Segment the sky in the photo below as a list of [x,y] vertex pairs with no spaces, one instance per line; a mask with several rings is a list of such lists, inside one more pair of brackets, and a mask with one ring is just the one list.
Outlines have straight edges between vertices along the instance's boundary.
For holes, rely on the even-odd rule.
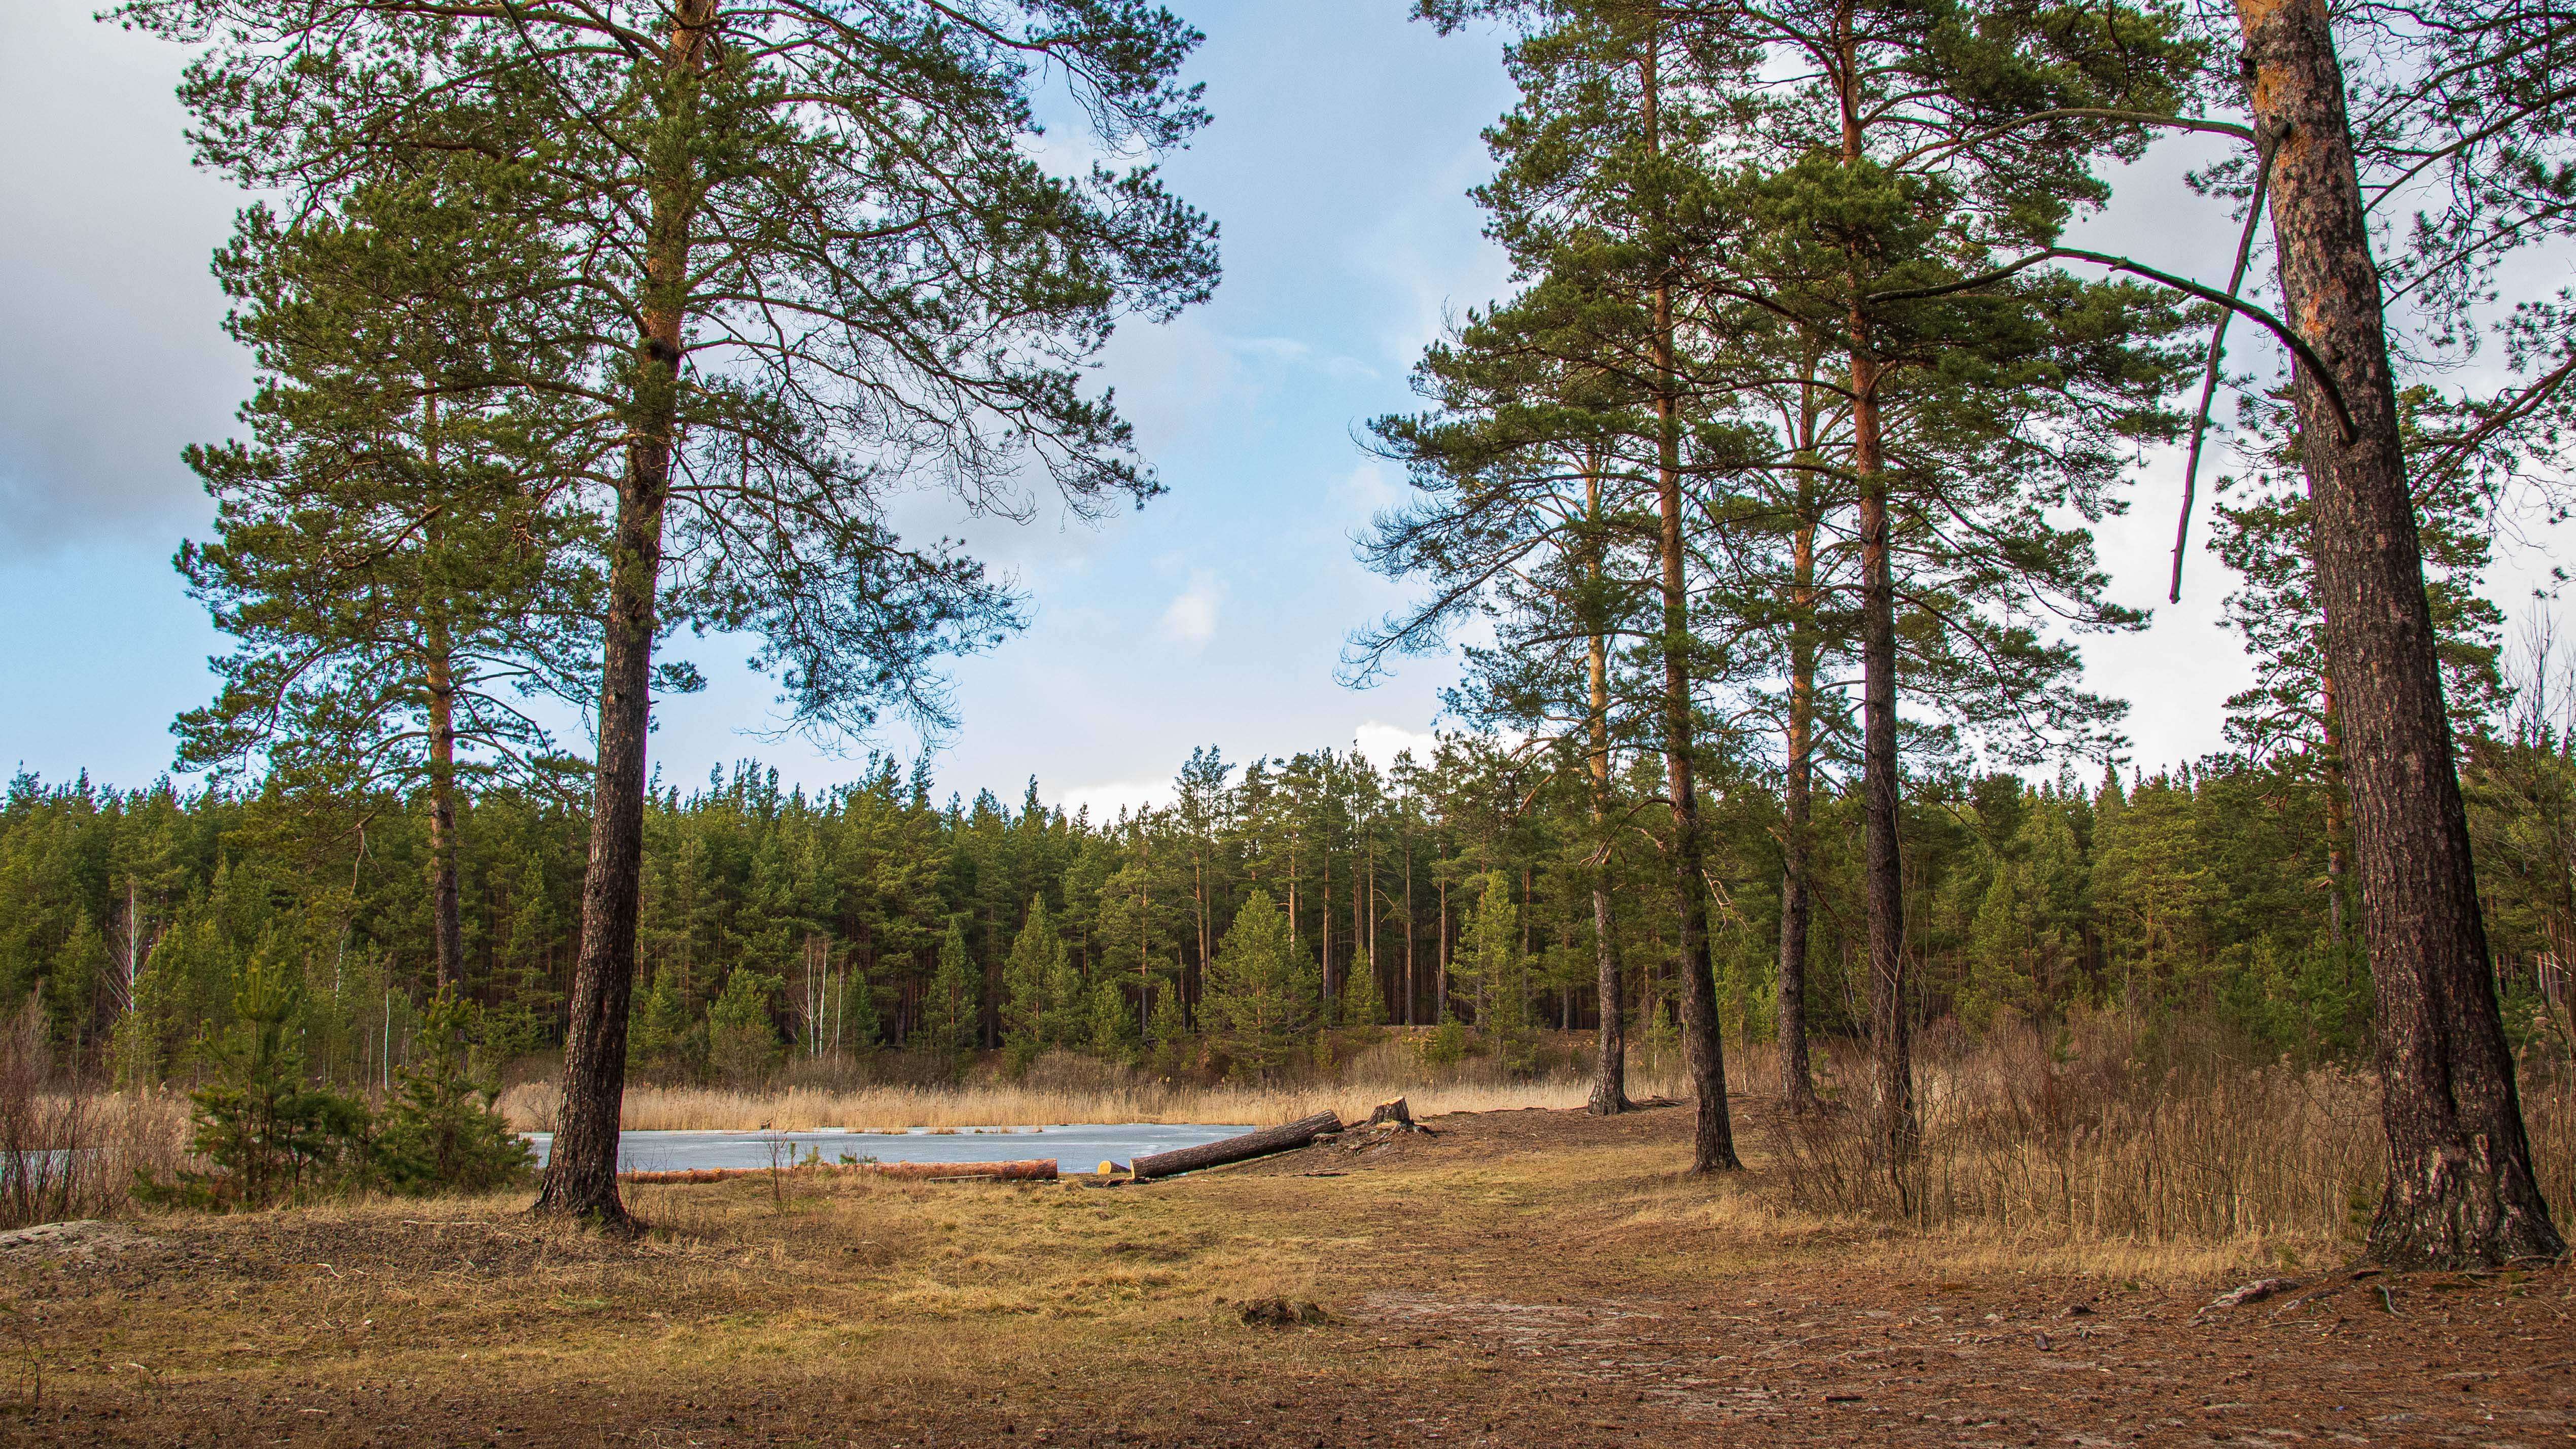
[[[1187,73],[1205,84],[1215,123],[1164,168],[1173,189],[1220,221],[1226,277],[1212,302],[1165,326],[1122,330],[1100,367],[1169,491],[1140,510],[1092,526],[1045,512],[1025,526],[971,518],[936,496],[904,500],[907,527],[964,536],[1028,598],[1031,627],[951,670],[960,728],[933,757],[940,788],[1018,797],[1033,775],[1045,800],[1102,812],[1162,796],[1191,747],[1215,744],[1231,761],[1355,743],[1381,761],[1432,732],[1452,661],[1417,659],[1367,691],[1335,683],[1343,642],[1408,596],[1354,561],[1352,537],[1403,492],[1402,474],[1358,445],[1367,418],[1412,407],[1408,369],[1449,318],[1507,292],[1510,277],[1465,193],[1491,169],[1479,132],[1512,104],[1495,34],[1434,35],[1400,0],[1188,0],[1175,6],[1209,36]],[[191,168],[173,91],[186,51],[89,20],[81,0],[41,0],[19,21],[21,65],[0,96],[0,272],[20,281],[9,346],[0,355],[0,750],[0,766],[142,784],[171,766],[170,718],[211,696],[207,658],[226,647],[169,565],[181,539],[205,532],[212,508],[179,457],[185,444],[228,437],[252,368],[220,329],[225,305],[206,264],[244,198],[223,179]],[[2131,701],[2131,757],[2152,767],[2221,748],[2220,703],[2251,676],[2233,637],[2216,626],[2230,581],[2204,541],[2206,486],[2182,604],[2164,603],[2181,459],[2143,458],[2132,511],[2099,532],[2116,599],[2156,608],[2150,629],[2085,645],[2090,687]],[[699,663],[710,689],[661,703],[650,756],[666,781],[687,784],[749,756],[812,788],[851,777],[870,746],[912,757],[910,734],[824,743],[779,734],[775,685],[744,668],[749,640],[681,637],[671,652]],[[2116,174],[2113,207],[2079,227],[2081,239],[2194,275],[2223,278],[2236,230],[2222,209],[2189,196],[2181,175],[2200,156],[2181,141]],[[2551,560],[2527,548],[2506,558],[2490,592],[2515,609]]]

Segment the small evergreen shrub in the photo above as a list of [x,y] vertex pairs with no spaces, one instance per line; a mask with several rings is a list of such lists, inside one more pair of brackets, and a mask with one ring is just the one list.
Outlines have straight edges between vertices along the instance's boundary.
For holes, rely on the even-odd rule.
[[747,967],[736,967],[729,975],[723,990],[708,1010],[711,1064],[736,1089],[764,1086],[779,1056],[779,1040],[772,1016],[772,1001],[784,988],[783,978]]
[[493,1109],[498,1084],[468,1073],[467,1058],[474,1041],[477,1008],[445,990],[428,1005],[420,1035],[418,1060],[400,1075],[399,1084],[380,1121],[373,1159],[378,1179],[387,1190],[417,1195],[440,1191],[487,1192],[524,1181],[534,1166],[533,1148]]
[[1453,1016],[1443,1020],[1429,1032],[1418,1034],[1414,1039],[1414,1045],[1421,1067],[1431,1069],[1453,1066],[1464,1060],[1467,1052],[1468,1036],[1464,1025]]
[[239,1022],[230,1032],[208,1034],[200,1049],[216,1068],[215,1080],[191,1094],[194,1129],[190,1149],[211,1166],[205,1171],[181,1169],[169,1183],[138,1176],[135,1194],[144,1201],[221,1210],[267,1207],[347,1190],[364,1180],[369,1148],[369,1113],[358,1099],[305,1084],[305,1055],[290,1024],[298,1005],[297,977],[262,951],[243,969],[233,1003]]

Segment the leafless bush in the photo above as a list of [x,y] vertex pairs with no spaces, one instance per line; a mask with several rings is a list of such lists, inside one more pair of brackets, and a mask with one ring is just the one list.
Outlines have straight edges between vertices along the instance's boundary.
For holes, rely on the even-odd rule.
[[12,1228],[45,1222],[104,1215],[123,1209],[137,1168],[166,1170],[179,1156],[184,1112],[162,1094],[132,1095],[103,1094],[74,1066],[62,1072],[47,1040],[42,1012],[31,1001],[0,1021],[0,1227]]

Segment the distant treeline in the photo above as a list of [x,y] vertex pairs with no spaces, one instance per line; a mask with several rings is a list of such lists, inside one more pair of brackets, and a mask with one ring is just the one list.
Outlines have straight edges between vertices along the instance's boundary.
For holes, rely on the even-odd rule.
[[[1595,826],[1580,782],[1485,737],[1460,736],[1382,772],[1357,752],[1320,751],[1237,769],[1202,750],[1180,772],[1173,803],[1098,820],[1023,798],[936,796],[927,773],[875,756],[858,782],[810,796],[749,762],[693,791],[657,787],[649,811],[632,1061],[661,1078],[758,1076],[789,1054],[849,1058],[881,1048],[1074,1048],[1178,1070],[1274,1067],[1301,1036],[1330,1024],[1463,1022],[1496,1042],[1595,1020],[1594,855],[1615,879],[1611,928],[1640,1032],[1674,1019],[1671,877],[1647,835]],[[2034,786],[2007,774],[1919,779],[1907,797],[1905,880],[1916,1017],[1978,1032],[2007,1012],[2046,1020],[2079,1005],[2216,1016],[2268,1049],[2313,1057],[2349,1055],[2367,1043],[2370,979],[2338,919],[2327,778],[2310,757],[2212,757],[2193,767]],[[318,802],[281,793],[53,785],[20,774],[0,811],[0,993],[40,999],[59,1045],[129,1081],[193,1075],[201,1032],[229,1024],[241,971],[260,957],[301,973],[301,1032],[317,1077],[375,1080],[397,1063],[435,982],[426,805],[396,797]],[[483,1007],[484,1056],[493,1063],[558,1045],[577,940],[587,823],[576,803],[497,785],[469,798],[459,820],[466,995]],[[2508,1029],[2528,1040],[2576,919],[2565,872],[2576,764],[2549,730],[2474,741],[2467,764]],[[1771,1035],[1780,919],[1779,796],[1758,778],[1718,776],[1709,811],[1709,896],[1725,1030],[1738,1041]],[[1807,1008],[1814,1031],[1856,1035],[1865,1015],[1857,801],[1841,790],[1820,797]],[[1237,932],[1255,892],[1277,909]],[[1632,788],[1652,794],[1651,759]]]

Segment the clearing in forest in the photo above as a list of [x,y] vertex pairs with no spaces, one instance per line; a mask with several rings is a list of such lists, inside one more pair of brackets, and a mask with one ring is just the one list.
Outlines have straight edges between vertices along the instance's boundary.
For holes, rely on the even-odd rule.
[[[572,1233],[528,1219],[522,1199],[382,1204],[50,1232],[0,1251],[1,1439],[64,1444],[770,1444],[1135,1443],[1180,1445],[1521,1444],[2552,1444],[2576,1433],[2576,1272],[2382,1275],[2280,1265],[2294,1245],[2180,1248],[1908,1233],[1779,1210],[1760,1178],[1686,1181],[1690,1112],[1658,1107],[1606,1121],[1563,1110],[1453,1115],[1392,1143],[1326,1144],[1252,1164],[1148,1185],[920,1185],[839,1177],[634,1190],[631,1203],[654,1230],[634,1241]],[[2212,1298],[2259,1275],[2295,1282],[2256,1301],[2222,1308]]]

